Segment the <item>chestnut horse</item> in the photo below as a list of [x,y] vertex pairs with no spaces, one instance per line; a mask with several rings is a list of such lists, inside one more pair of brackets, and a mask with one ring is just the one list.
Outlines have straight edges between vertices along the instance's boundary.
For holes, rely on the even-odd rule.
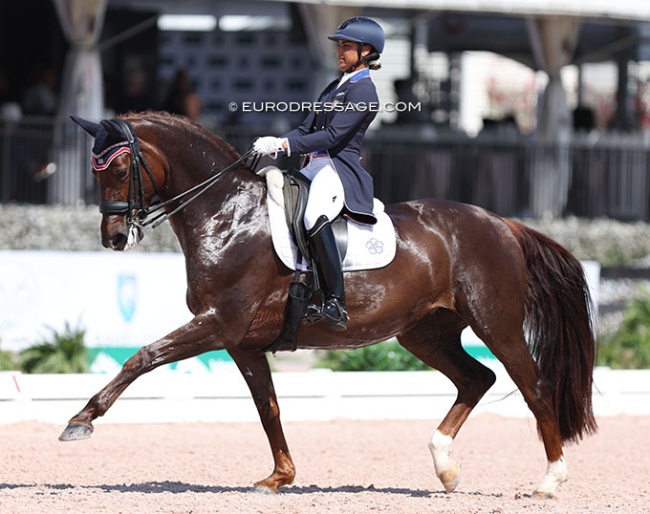
[[[402,346],[422,361],[446,375],[459,391],[456,400],[429,442],[436,474],[447,492],[454,491],[459,482],[459,464],[450,456],[453,440],[474,407],[495,381],[495,374],[463,350],[460,331],[469,326],[506,368],[534,415],[549,465],[533,495],[554,498],[558,485],[566,480],[568,472],[562,444],[579,440],[597,429],[591,406],[594,345],[589,292],[581,264],[567,249],[538,232],[475,206],[428,198],[385,207],[396,228],[397,248],[394,260],[384,268],[344,273],[350,321],[346,332],[333,331],[324,323],[301,326],[297,335],[298,349],[352,349],[396,338]],[[162,365],[214,350],[227,350],[248,384],[272,451],[274,466],[271,475],[255,484],[257,489],[273,492],[294,481],[295,469],[285,438],[265,348],[278,337],[282,329],[288,290],[294,274],[276,257],[271,240],[266,185],[228,143],[186,119],[165,113],[143,112],[97,123],[72,118],[97,140],[98,132],[120,141],[131,141],[130,152],[121,152],[101,171],[94,171],[101,190],[101,234],[104,247],[123,252],[142,238],[141,225],[150,221],[157,204],[169,220],[186,258],[187,304],[194,317],[188,323],[138,351],[107,386],[90,400],[71,420],[59,439],[66,441],[91,437],[94,419],[103,415],[136,378]]]

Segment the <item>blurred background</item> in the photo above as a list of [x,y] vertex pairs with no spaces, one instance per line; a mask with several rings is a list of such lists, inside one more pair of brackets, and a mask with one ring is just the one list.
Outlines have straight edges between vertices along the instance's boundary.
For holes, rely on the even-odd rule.
[[[49,334],[46,324],[58,334],[83,330],[94,348],[111,344],[136,348],[165,333],[168,328],[147,321],[151,315],[178,325],[187,316],[181,291],[169,315],[155,311],[156,285],[141,274],[145,267],[135,258],[102,254],[103,275],[98,272],[99,239],[98,189],[90,172],[90,138],[68,119],[73,114],[95,121],[129,111],[167,110],[187,116],[245,152],[259,135],[281,134],[297,125],[307,113],[296,109],[242,109],[243,103],[285,105],[314,101],[323,86],[338,74],[333,43],[325,38],[344,20],[355,15],[371,16],[383,26],[387,39],[381,70],[372,73],[383,106],[394,106],[380,112],[365,138],[364,164],[374,177],[377,197],[386,204],[430,196],[477,204],[503,216],[519,218],[559,240],[580,258],[602,264],[599,314],[617,313],[609,327],[615,330],[634,291],[622,279],[648,280],[650,204],[650,3],[642,0],[607,2],[524,0],[497,2],[489,0],[376,0],[371,7],[357,0],[319,2],[182,0],[23,0],[0,3],[0,250],[6,250],[0,262],[0,337],[5,347],[20,349]],[[178,253],[173,235],[165,224],[143,242],[143,251]],[[183,262],[168,263],[183,289]],[[98,299],[111,305],[113,320],[99,319],[103,312]],[[643,268],[630,273],[610,266],[630,263]],[[298,167],[296,156],[279,161],[281,166]],[[69,289],[82,275],[84,290]],[[51,252],[84,252],[73,257]],[[25,249],[43,253],[25,256]]]
[[[379,20],[388,35],[381,70],[373,74],[382,104],[398,102],[419,106],[400,113],[390,108],[379,114],[366,141],[365,165],[375,176],[378,197],[387,203],[428,196],[444,197],[484,206],[502,215],[527,217],[604,216],[622,220],[648,220],[650,184],[647,161],[650,138],[650,6],[639,0],[621,0],[614,5],[576,0],[557,2],[519,0],[503,3],[478,0],[469,5],[463,0],[376,2],[370,8],[355,0],[334,0],[330,2],[130,0],[27,0],[0,3],[0,201],[36,204],[91,204],[97,201],[97,191],[88,170],[88,142],[68,120],[71,113],[96,120],[130,110],[161,109],[183,112],[244,151],[258,135],[283,132],[299,123],[307,113],[298,110],[242,112],[242,102],[312,102],[323,86],[337,74],[333,44],[325,38],[343,20],[356,14]],[[183,106],[174,101],[172,90],[184,92]]]

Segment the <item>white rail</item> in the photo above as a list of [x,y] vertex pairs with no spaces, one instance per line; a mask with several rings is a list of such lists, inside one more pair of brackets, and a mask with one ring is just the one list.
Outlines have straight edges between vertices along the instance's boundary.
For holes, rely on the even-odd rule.
[[[304,372],[279,372],[274,374],[274,380],[284,421],[348,419],[441,419],[452,405],[456,392],[451,382],[438,372],[334,372],[327,370],[313,370]],[[158,370],[142,377],[132,384],[99,423],[145,423],[258,421],[258,416],[245,383],[235,368],[224,365],[224,371],[219,373],[191,374]],[[111,377],[103,374],[71,375],[27,375],[10,372],[0,373],[0,424],[33,421],[63,424],[83,407],[91,396],[107,384]],[[622,415],[650,415],[650,370],[626,371],[597,368],[595,372],[594,409],[597,416]],[[531,415],[520,394],[508,376],[497,366],[497,382],[475,409],[475,413],[489,412],[506,416],[527,417]]]

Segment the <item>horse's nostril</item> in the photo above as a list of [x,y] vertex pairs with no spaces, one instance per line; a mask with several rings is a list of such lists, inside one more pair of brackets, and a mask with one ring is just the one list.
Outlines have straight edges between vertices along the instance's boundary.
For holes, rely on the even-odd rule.
[[121,233],[117,233],[112,237],[110,241],[112,249],[119,250],[123,250],[126,245],[127,241],[127,237],[126,235]]

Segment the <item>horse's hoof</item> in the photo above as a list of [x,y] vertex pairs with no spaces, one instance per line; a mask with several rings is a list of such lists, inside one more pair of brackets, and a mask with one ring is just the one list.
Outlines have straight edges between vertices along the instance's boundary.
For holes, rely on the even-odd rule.
[[73,441],[86,439],[90,438],[94,430],[92,426],[90,425],[79,423],[69,423],[63,432],[59,437],[59,441]]
[[533,492],[532,497],[537,500],[557,500],[557,496],[554,493],[550,492],[540,491],[538,490]]
[[454,492],[459,484],[459,479],[457,479],[450,482],[442,482],[446,492],[450,493]]
[[438,475],[438,477],[445,489],[446,493],[451,493],[455,491],[460,482],[459,473],[459,466],[456,462],[454,465],[449,468]]
[[263,485],[258,483],[259,484],[255,484],[253,488],[253,492],[260,494],[269,495],[274,495],[278,493],[278,491],[273,489],[268,486]]

